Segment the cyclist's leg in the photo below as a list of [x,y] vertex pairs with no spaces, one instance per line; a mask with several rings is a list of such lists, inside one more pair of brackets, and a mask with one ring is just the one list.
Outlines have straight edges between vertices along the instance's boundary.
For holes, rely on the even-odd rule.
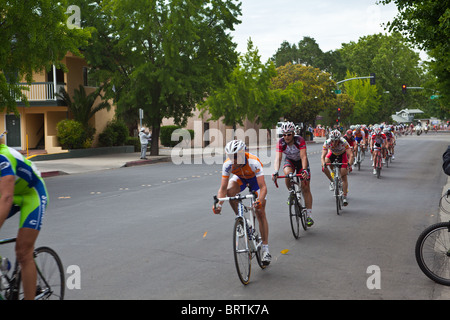
[[[242,191],[245,187],[244,183],[242,181],[238,176],[235,175],[229,180],[227,190],[227,195],[228,197],[232,197]],[[238,204],[237,201],[236,201],[230,200],[232,201],[229,201],[232,208],[236,215],[238,214],[238,207],[237,209]]]
[[28,193],[22,196],[22,203],[20,204],[21,212],[20,222],[16,245],[16,256],[21,268],[21,273],[24,292],[24,299],[33,300],[36,293],[36,285],[37,277],[36,268],[33,256],[34,246],[42,225],[42,221],[47,205],[47,192],[43,182],[38,182],[35,187],[31,189]]
[[348,177],[347,179],[348,171],[348,160],[346,152],[345,152],[341,155],[340,156],[340,160],[338,160],[342,163],[344,163],[341,168],[340,171],[343,184],[343,190],[344,198],[347,194],[348,188]]
[[[287,175],[291,173],[295,172],[295,164],[290,160],[286,158],[285,158],[284,162],[285,161],[283,169],[284,175]],[[289,178],[285,178],[285,183],[288,190],[292,187],[290,183],[290,179]]]
[[325,158],[325,166],[323,170],[324,173],[330,181],[331,182],[333,182],[333,177],[332,179],[330,171],[332,168],[333,167],[327,164],[330,164],[335,159],[335,155],[330,151],[329,151]]

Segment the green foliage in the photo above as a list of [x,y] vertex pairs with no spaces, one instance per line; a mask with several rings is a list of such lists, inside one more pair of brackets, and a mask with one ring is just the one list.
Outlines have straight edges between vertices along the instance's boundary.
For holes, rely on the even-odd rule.
[[144,124],[151,126],[154,139],[152,145],[152,154],[157,154],[159,132],[162,119],[172,117],[177,124],[184,125],[198,102],[203,101],[205,93],[222,84],[235,65],[237,58],[236,48],[229,33],[240,22],[237,18],[240,14],[240,3],[235,0],[201,0],[195,1],[173,0],[108,0],[92,2],[73,0],[75,4],[80,5],[87,24],[95,28],[91,42],[84,52],[90,65],[97,70],[97,78],[100,83],[105,83],[106,99],[112,98],[117,106],[117,113],[131,122],[130,126],[136,127],[139,107],[144,110]]
[[[366,124],[379,123],[382,119],[379,118],[379,110],[381,106],[381,97],[378,93],[375,85],[371,85],[369,79],[359,79],[355,80],[349,81],[343,84],[346,94],[353,98],[355,103],[354,105],[352,114],[348,116],[347,123],[354,124]],[[346,78],[353,78],[357,76],[348,72]]]
[[108,101],[100,101],[99,103],[95,104],[97,97],[101,97],[101,88],[96,89],[95,91],[87,95],[85,89],[83,85],[80,85],[79,88],[74,90],[74,95],[72,100],[64,88],[61,88],[61,92],[57,94],[65,103],[72,114],[75,120],[81,123],[85,129],[92,137],[95,133],[95,129],[89,126],[89,121],[95,114],[101,110],[105,109],[109,111],[111,107]]
[[92,141],[86,136],[86,133],[81,123],[77,121],[73,120],[66,119],[61,121],[57,124],[57,134],[58,140],[61,145],[63,149],[77,149],[89,147]]
[[397,16],[390,22],[386,26],[389,31],[399,31],[407,38],[409,42],[426,51],[431,58],[429,65],[430,71],[437,80],[433,89],[439,92],[440,97],[439,102],[441,106],[439,113],[450,117],[450,31],[450,0],[433,0],[423,1],[401,0],[380,0],[380,4],[388,4],[392,2],[397,6],[399,12]]
[[[183,129],[179,126],[175,125],[169,125],[167,126],[162,126],[161,128],[160,139],[162,145],[169,147],[173,147],[180,143],[183,139],[183,137],[189,135],[191,140],[192,141],[194,137],[194,130],[186,130],[189,132],[184,132],[182,131],[187,129]],[[174,137],[173,138],[177,138],[174,142],[173,140],[172,142],[172,136]],[[174,135],[175,130],[180,130],[175,133]]]
[[247,48],[247,53],[240,57],[239,63],[234,69],[229,78],[222,87],[212,92],[200,107],[202,114],[207,110],[211,115],[211,120],[217,120],[223,116],[223,122],[227,125],[234,126],[239,123],[241,126],[246,119],[262,124],[262,128],[269,128],[273,127],[289,105],[292,99],[301,99],[301,87],[290,88],[289,92],[282,92],[285,88],[277,90],[271,88],[271,80],[276,74],[276,70],[274,64],[270,61],[264,64],[261,62],[257,48],[254,48],[251,40],[249,38]]
[[103,132],[99,136],[99,145],[102,147],[121,146],[125,144],[129,136],[128,131],[126,124],[122,121],[117,119],[112,121],[108,122]]
[[16,99],[22,100],[27,104],[26,98],[22,93],[18,83],[25,81],[30,84],[34,72],[49,70],[52,64],[59,68],[66,69],[60,62],[68,51],[81,56],[79,48],[86,44],[90,34],[89,29],[69,29],[66,24],[68,17],[65,13],[69,5],[68,1],[38,0],[29,1],[17,0],[0,0],[0,72],[0,111],[17,112]]
[[312,123],[317,115],[329,105],[334,105],[336,98],[334,93],[335,82],[330,79],[330,74],[323,72],[317,68],[309,67],[298,64],[287,63],[286,65],[277,68],[278,75],[272,79],[272,87],[278,89],[292,89],[301,85],[302,87],[302,96],[301,100],[297,100],[289,105],[289,109],[283,114],[288,121],[299,122]]

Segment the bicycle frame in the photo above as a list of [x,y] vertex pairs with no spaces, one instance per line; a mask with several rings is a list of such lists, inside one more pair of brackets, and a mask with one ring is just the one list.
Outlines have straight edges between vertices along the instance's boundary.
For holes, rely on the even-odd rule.
[[343,196],[344,194],[342,188],[343,190],[343,183],[340,170],[342,165],[347,164],[345,163],[340,163],[335,160],[334,162],[330,163],[326,163],[326,165],[331,166],[332,166],[332,171],[334,175],[333,179],[334,187],[334,195],[336,199],[336,205],[337,213],[339,216],[339,211],[342,207],[343,201]]
[[[257,251],[262,245],[262,239],[257,243],[255,237],[254,237],[256,229],[249,237],[248,230],[249,230],[248,221],[254,229],[255,225],[254,217],[256,213],[255,212],[254,203],[257,197],[256,193],[253,191],[249,194],[244,196],[239,194],[235,196],[229,197],[219,198],[216,196],[214,196],[214,206],[220,201],[238,201],[238,213],[235,219],[243,219],[245,237],[250,240],[247,243],[245,251],[253,253]],[[246,199],[250,199],[250,206],[245,206],[242,201]],[[248,247],[248,243],[250,243],[251,248]],[[250,212],[250,214],[246,215],[247,212]],[[244,253],[244,250],[239,251]]]
[[[8,288],[1,290],[6,292],[4,297],[0,292],[0,300],[17,300],[19,291],[20,281],[18,281],[18,277],[20,270],[19,264],[17,262],[14,264],[14,268],[10,277],[7,273],[4,275],[8,283]],[[4,239],[0,239],[0,245],[16,242],[16,238],[8,238]]]

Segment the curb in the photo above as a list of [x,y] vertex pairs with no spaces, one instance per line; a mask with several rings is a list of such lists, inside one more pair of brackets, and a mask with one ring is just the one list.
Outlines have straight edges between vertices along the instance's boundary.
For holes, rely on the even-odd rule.
[[128,167],[144,165],[156,163],[161,162],[166,162],[170,161],[171,158],[168,156],[167,157],[163,157],[156,159],[145,159],[133,161],[126,162],[122,167]]

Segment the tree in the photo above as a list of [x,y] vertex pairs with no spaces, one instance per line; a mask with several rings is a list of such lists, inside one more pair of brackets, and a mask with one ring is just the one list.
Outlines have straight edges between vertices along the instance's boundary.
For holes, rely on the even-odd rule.
[[394,2],[398,8],[399,14],[390,22],[385,27],[390,31],[399,31],[407,38],[409,42],[415,45],[420,49],[425,50],[432,59],[430,66],[431,71],[437,79],[436,88],[441,96],[439,100],[442,106],[446,111],[448,116],[450,116],[450,54],[450,0],[431,0],[425,1],[403,0],[381,0],[378,2],[384,5]]
[[[352,98],[354,102],[353,111],[348,118],[349,123],[358,124],[369,124],[381,122],[379,110],[381,103],[381,96],[378,94],[376,86],[370,84],[370,79],[358,79],[345,82],[343,85],[345,89],[346,94]],[[348,72],[347,74],[347,78],[353,78],[357,76]]]
[[78,121],[83,127],[87,135],[91,140],[95,132],[95,128],[92,128],[89,124],[89,120],[99,111],[105,109],[109,111],[111,107],[109,102],[105,101],[101,101],[95,105],[97,98],[100,97],[101,99],[101,92],[102,88],[100,87],[93,92],[87,95],[84,86],[80,84],[79,89],[75,89],[74,92],[73,98],[72,100],[67,92],[64,88],[59,89],[61,90],[59,94],[57,94],[65,103],[72,114],[75,121]]
[[38,0],[29,1],[17,0],[0,0],[0,84],[0,112],[17,112],[16,100],[21,100],[28,103],[19,83],[24,80],[31,85],[33,73],[45,70],[50,70],[52,63],[58,68],[66,69],[60,62],[68,51],[76,55],[81,55],[79,48],[86,43],[90,34],[88,29],[68,28],[66,22],[68,17],[65,13],[68,7],[68,1]]
[[223,84],[225,79],[232,71],[237,61],[236,44],[232,42],[229,30],[234,30],[234,25],[240,22],[237,18],[240,14],[240,3],[234,0],[194,0],[190,1],[178,0],[108,0],[86,3],[78,0],[87,10],[86,19],[96,30],[93,34],[93,40],[86,49],[85,54],[89,62],[97,71],[97,76],[100,81],[105,83],[105,99],[112,98],[117,106],[118,114],[134,112],[137,116],[139,107],[144,110],[144,122],[152,127],[152,141],[151,154],[158,154],[158,140],[162,119],[173,117],[176,124],[184,125],[197,104],[202,102],[206,93]]
[[356,42],[344,43],[339,51],[344,62],[350,72],[358,76],[369,76],[371,72],[376,74],[376,85],[378,92],[382,97],[382,102],[383,108],[379,109],[380,120],[389,121],[391,115],[403,108],[407,107],[412,108],[418,108],[423,100],[422,93],[417,91],[408,93],[407,95],[402,94],[401,88],[402,84],[419,87],[423,85],[423,75],[424,71],[421,67],[419,54],[415,52],[405,43],[405,39],[398,32],[391,35],[383,35],[382,33],[362,37]]
[[200,107],[203,113],[209,111],[212,120],[217,120],[222,117],[225,124],[235,127],[236,123],[242,125],[245,119],[259,123],[265,128],[272,128],[283,114],[286,107],[289,103],[290,98],[295,99],[301,96],[301,89],[300,92],[291,87],[289,93],[282,90],[273,90],[270,88],[271,80],[276,74],[276,70],[274,65],[270,60],[263,64],[260,59],[257,48],[254,48],[250,38],[247,45],[247,52],[239,58],[239,63],[235,68],[231,75],[230,79],[226,81],[224,86],[212,92]]
[[335,97],[334,90],[335,86],[335,82],[330,79],[330,75],[316,68],[304,66],[299,64],[295,65],[289,63],[284,66],[277,68],[278,75],[272,79],[272,87],[278,89],[285,89],[297,82],[302,82],[302,97],[301,102],[295,104],[285,113],[285,117],[290,121],[297,122],[313,123],[317,115],[324,110],[327,105],[334,103]]

